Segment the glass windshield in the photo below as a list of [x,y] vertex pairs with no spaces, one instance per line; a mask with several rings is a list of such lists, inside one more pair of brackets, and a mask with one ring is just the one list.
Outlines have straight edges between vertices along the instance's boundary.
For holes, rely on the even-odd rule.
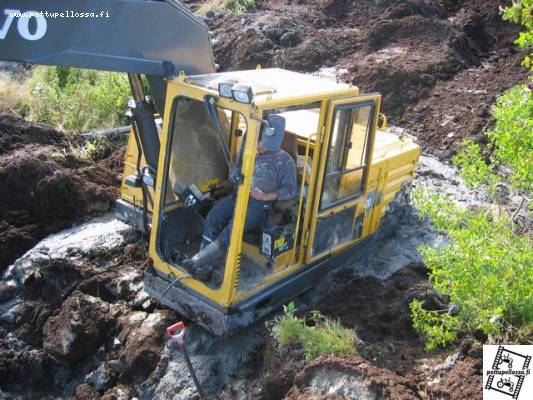
[[[158,232],[158,249],[160,255],[165,261],[183,269],[184,262],[192,257],[200,251],[205,223],[209,211],[230,193],[232,185],[228,185],[229,163],[234,159],[239,142],[245,134],[246,122],[239,113],[214,106],[221,126],[219,130],[209,117],[206,105],[202,101],[181,97],[174,101],[166,151],[167,157],[164,171],[165,177]],[[225,253],[212,262],[213,269],[208,276],[197,275],[195,270],[193,276],[214,289],[220,286],[224,272]],[[232,204],[227,211],[230,216],[234,213]]]
[[[225,181],[229,170],[224,152],[229,150],[230,122],[224,111],[218,109],[221,131],[213,127],[208,118],[207,112],[203,102],[182,97],[177,99],[175,103],[173,123],[171,127],[172,133],[171,137],[170,160],[168,180],[168,186],[173,189],[177,178],[186,186],[193,184],[200,188],[206,188],[212,184],[216,184]],[[168,190],[172,195],[172,190]]]

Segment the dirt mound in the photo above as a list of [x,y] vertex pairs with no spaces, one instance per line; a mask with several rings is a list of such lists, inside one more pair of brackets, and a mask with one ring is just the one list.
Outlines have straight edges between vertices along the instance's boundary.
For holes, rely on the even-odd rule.
[[445,307],[442,298],[432,291],[426,275],[426,270],[420,265],[413,265],[405,268],[386,281],[380,281],[372,277],[366,277],[360,278],[352,275],[351,271],[343,271],[336,275],[334,283],[335,289],[318,306],[319,310],[334,319],[339,319],[344,326],[354,328],[361,341],[358,347],[361,354],[370,359],[377,365],[401,373],[409,369],[409,364],[406,360],[418,358],[424,354],[423,343],[420,336],[413,330],[408,305],[415,298],[424,301],[424,307],[428,309],[441,309]]
[[305,363],[301,346],[297,345],[279,350],[271,337],[267,338],[265,345],[261,350],[262,364],[257,377],[246,384],[245,388],[235,385],[218,398],[238,398],[239,390],[246,390],[253,398],[262,400],[287,398],[294,399],[450,399],[457,400],[482,398],[481,350],[465,341],[456,352],[449,350],[425,352],[423,339],[413,330],[408,305],[415,298],[422,300],[426,309],[445,308],[444,300],[430,289],[425,270],[420,265],[410,265],[384,281],[371,277],[358,278],[349,268],[335,273],[331,285],[331,295],[323,299],[318,307],[327,317],[339,319],[343,326],[354,329],[359,339],[356,345],[359,355],[347,358],[331,357],[322,357],[309,364]]
[[124,370],[123,375],[135,382],[141,382],[147,378],[156,367],[159,361],[162,348],[165,342],[165,338],[161,334],[167,326],[169,326],[175,316],[171,311],[165,311],[149,314],[145,312],[138,311],[129,314],[118,320],[118,324],[122,328],[117,340],[125,344],[120,357]]
[[68,137],[43,125],[32,125],[21,119],[5,114],[0,114],[0,190],[3,195],[0,201],[0,272],[42,238],[51,233],[67,227],[89,215],[106,212],[112,206],[118,194],[117,187],[116,174],[107,168],[116,164],[116,156],[102,161],[101,165],[78,159],[72,154]]
[[[478,346],[472,348],[468,345],[461,348],[459,355],[460,360],[446,373],[442,377],[435,385],[429,385],[427,391],[431,398],[442,399],[461,399],[465,398],[473,400],[481,400],[483,396],[480,389],[483,385],[482,358],[482,348]],[[463,384],[466,376],[470,380],[468,385]]]
[[32,124],[17,117],[6,114],[0,114],[0,155],[10,152],[17,149],[22,149],[26,145],[30,144],[53,145],[65,145],[66,141],[64,135],[45,125],[37,124]]
[[451,80],[440,81],[428,92],[427,96],[416,104],[408,106],[399,121],[400,125],[409,126],[429,153],[442,157],[450,155],[457,151],[457,145],[463,138],[469,138],[481,142],[487,142],[487,137],[481,133],[485,130],[492,127],[493,121],[490,115],[490,110],[499,95],[517,83],[524,74],[524,69],[520,65],[523,58],[522,54],[510,50],[494,53],[479,66],[470,68],[457,73]]
[[[503,21],[499,12],[499,6],[507,3],[502,0],[376,1],[315,0],[307,2],[297,1],[286,2],[264,1],[258,3],[254,12],[242,14],[215,14],[207,17],[213,36],[216,61],[223,70],[248,69],[260,64],[264,67],[281,67],[311,73],[325,67],[335,67],[343,80],[351,82],[360,87],[363,92],[380,91],[383,96],[382,107],[392,121],[420,133],[423,145],[440,156],[450,157],[456,149],[455,142],[468,135],[479,138],[482,128],[490,125],[491,119],[487,111],[497,95],[527,78],[527,71],[517,65],[523,56],[514,52],[512,42],[519,30],[515,25]],[[449,119],[457,124],[453,127],[445,122]],[[484,110],[471,110],[481,104]]]
[[142,291],[142,273],[146,266],[147,250],[139,235],[123,223],[104,216],[87,223],[49,237],[16,262],[6,275],[0,286],[0,377],[2,390],[14,391],[26,398],[39,398],[44,395],[60,397],[127,399],[135,395],[133,384],[140,383],[147,379],[158,365],[165,342],[164,328],[176,320],[175,314],[168,310],[157,310],[157,304]]
[[43,330],[44,349],[56,359],[68,365],[73,365],[94,352],[105,339],[107,333],[112,327],[114,316],[108,304],[97,298],[79,293],[75,293],[64,302],[59,313],[55,316],[48,319]]

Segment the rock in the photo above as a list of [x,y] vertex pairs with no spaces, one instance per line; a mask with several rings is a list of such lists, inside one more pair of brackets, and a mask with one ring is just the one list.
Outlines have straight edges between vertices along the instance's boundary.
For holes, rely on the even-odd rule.
[[292,47],[296,46],[301,42],[301,38],[298,32],[294,31],[290,31],[283,34],[280,38],[280,44],[285,47]]
[[91,386],[85,383],[80,385],[76,388],[74,397],[78,400],[96,400],[100,398],[100,394]]
[[436,365],[434,368],[435,371],[442,373],[446,372],[452,369],[457,363],[459,359],[460,355],[460,351],[458,350],[451,354],[445,359],[443,363]]
[[16,282],[11,281],[5,282],[7,281],[0,281],[0,304],[4,303],[16,296],[17,292],[17,287],[15,283]]
[[41,349],[35,349],[18,339],[11,332],[0,344],[0,382],[4,385],[12,384],[23,385],[33,385],[37,387],[53,381],[56,369],[56,363]]
[[394,399],[414,400],[420,397],[412,390],[410,381],[387,370],[377,368],[358,356],[349,358],[321,357],[309,364],[296,376],[295,385],[291,391],[292,398],[306,398],[327,396],[327,398],[340,398],[366,400]]
[[129,225],[115,219],[114,214],[108,214],[101,217],[95,218],[88,222],[47,237],[16,261],[7,271],[7,277],[13,278],[21,285],[36,275],[40,276],[39,270],[41,266],[53,264],[54,260],[67,260],[71,261],[79,259],[99,251],[104,251],[119,247],[128,238],[136,234]]
[[110,305],[97,298],[78,292],[67,299],[63,304],[59,313],[55,316],[48,319],[43,329],[44,348],[57,359],[68,365],[73,365],[93,353],[106,338],[113,323],[113,317]]
[[102,363],[97,369],[88,374],[85,378],[85,382],[89,384],[100,393],[105,391],[107,389],[112,385],[113,378],[111,372],[107,367],[106,363]]
[[127,386],[123,385],[118,385],[107,391],[105,393],[101,398],[101,400],[128,400],[133,399],[135,395],[135,391],[131,388]]
[[114,280],[111,290],[113,295],[116,297],[132,303],[137,308],[141,308],[142,305],[149,297],[143,289],[144,288],[143,281],[143,274],[141,270],[130,267],[125,267],[120,270]]
[[68,368],[64,366],[60,366],[57,371],[54,377],[54,381],[57,386],[60,387],[65,387],[71,378],[71,369]]
[[[218,393],[221,388],[237,379],[248,378],[257,372],[257,365],[253,362],[255,350],[264,343],[267,332],[263,323],[257,325],[228,338],[219,338],[209,334],[202,329],[191,325],[186,333],[186,345],[197,376],[204,391],[208,394]],[[195,398],[196,390],[188,372],[182,353],[173,342],[167,342],[162,351],[161,362],[148,381],[143,384],[141,398],[150,398],[163,399],[175,397],[177,392],[184,399]],[[137,391],[141,388],[136,387]]]

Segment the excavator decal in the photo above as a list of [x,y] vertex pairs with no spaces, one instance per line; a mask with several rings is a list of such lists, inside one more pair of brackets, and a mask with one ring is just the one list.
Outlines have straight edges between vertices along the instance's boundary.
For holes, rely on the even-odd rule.
[[[17,31],[21,38],[30,41],[34,41],[42,39],[46,35],[47,29],[47,21],[43,14],[36,11],[23,11],[16,9],[5,9],[4,12],[6,19],[0,30],[0,40],[4,40],[10,29],[13,23],[15,18],[17,18]],[[32,20],[34,20],[35,27],[33,32],[30,31],[30,27]]]

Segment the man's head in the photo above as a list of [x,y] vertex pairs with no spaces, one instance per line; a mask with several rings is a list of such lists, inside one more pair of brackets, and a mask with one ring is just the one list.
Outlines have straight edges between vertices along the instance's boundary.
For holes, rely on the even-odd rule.
[[260,151],[276,151],[280,149],[283,139],[285,131],[285,118],[276,114],[272,114],[267,117],[270,127],[264,127],[262,133],[261,139],[259,145]]

